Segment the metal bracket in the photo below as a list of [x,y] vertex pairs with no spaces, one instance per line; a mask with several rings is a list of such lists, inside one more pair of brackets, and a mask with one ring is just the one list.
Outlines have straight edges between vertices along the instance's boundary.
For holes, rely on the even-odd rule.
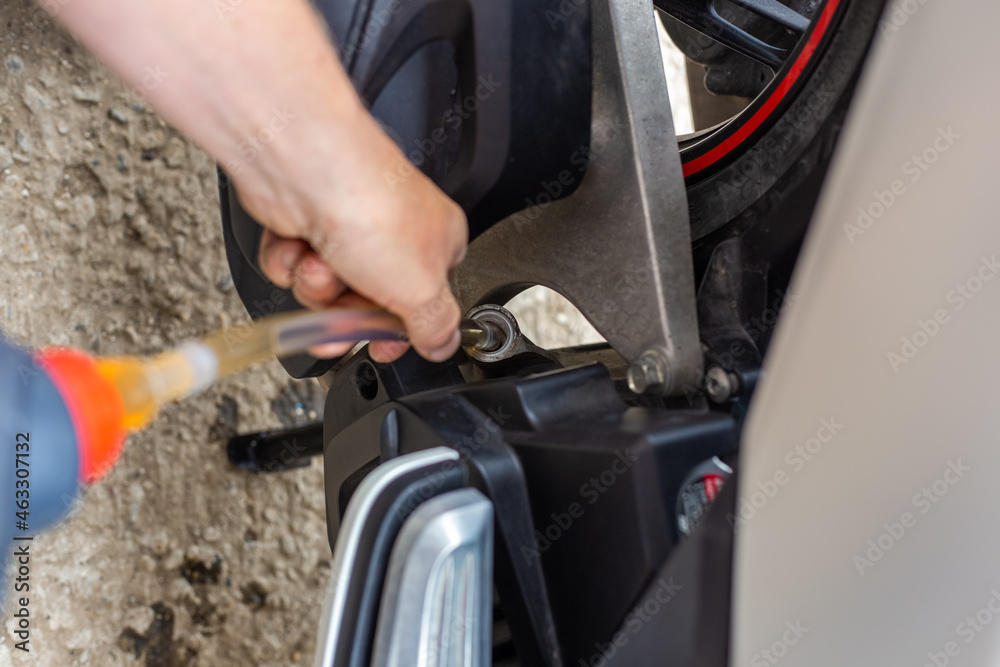
[[394,545],[382,594],[371,667],[405,667],[416,664],[428,667],[487,667],[491,666],[493,585],[493,504],[477,489],[465,488],[434,497],[417,508],[404,524]]
[[[582,148],[570,159],[580,170],[561,172],[558,182],[540,183],[532,206],[499,222],[475,240],[453,278],[454,291],[464,309],[489,302],[502,304],[531,285],[547,286],[569,299],[623,357],[634,364],[648,350],[665,352],[670,378],[660,388],[663,393],[677,393],[684,385],[698,382],[702,364],[697,325],[694,276],[686,192],[655,26],[655,13],[646,0],[594,0],[592,7],[593,61],[593,108],[590,146]],[[572,184],[581,178],[579,188],[567,198],[551,201]]]

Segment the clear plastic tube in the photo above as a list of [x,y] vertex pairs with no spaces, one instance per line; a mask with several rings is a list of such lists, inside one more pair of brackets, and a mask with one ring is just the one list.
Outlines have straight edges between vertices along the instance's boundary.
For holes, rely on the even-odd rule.
[[122,357],[98,360],[98,371],[115,384],[125,405],[125,429],[134,430],[145,426],[162,405],[199,393],[220,378],[274,356],[284,357],[304,352],[313,347],[329,343],[368,340],[399,340],[405,338],[405,328],[399,319],[383,309],[372,307],[357,307],[316,312],[306,311],[282,314],[259,320],[246,328],[222,330],[199,341],[191,341],[153,358]]

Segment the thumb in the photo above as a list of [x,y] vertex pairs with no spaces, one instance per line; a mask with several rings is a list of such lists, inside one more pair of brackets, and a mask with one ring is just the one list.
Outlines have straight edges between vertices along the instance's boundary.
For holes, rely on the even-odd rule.
[[439,362],[447,360],[457,351],[460,341],[459,325],[461,316],[458,304],[446,281],[426,297],[396,309],[396,314],[403,320],[411,343],[419,354],[430,361]]

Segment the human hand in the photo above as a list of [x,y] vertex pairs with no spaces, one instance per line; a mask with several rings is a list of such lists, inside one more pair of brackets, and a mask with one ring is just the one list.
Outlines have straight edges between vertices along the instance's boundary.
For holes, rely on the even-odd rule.
[[[403,320],[411,343],[424,358],[442,362],[458,349],[460,310],[448,286],[448,273],[463,259],[468,229],[463,211],[418,170],[408,167],[409,177],[397,178],[404,155],[361,106],[347,122],[341,114],[336,128],[321,126],[279,139],[284,146],[270,146],[250,178],[236,179],[244,208],[267,228],[261,243],[259,263],[266,276],[279,287],[290,287],[299,303],[311,308],[353,305],[361,296],[391,311]],[[370,352],[374,360],[386,363],[403,355],[409,344],[395,341],[372,342]],[[352,344],[332,344],[313,352],[322,356],[338,356],[349,350]],[[341,141],[316,141],[314,133],[341,137]]]
[[[236,187],[245,209],[268,230],[261,246],[260,264],[266,275],[279,286],[292,288],[297,299],[313,309],[364,297],[402,317],[415,350],[428,359],[439,361],[448,358],[458,347],[459,308],[446,282],[449,271],[462,259],[468,232],[463,212],[407,160],[362,105],[315,12],[307,0],[242,0],[225,11],[203,0],[163,0],[137,3],[131,0],[90,0],[84,3],[59,3],[57,18],[177,126],[221,164]],[[383,342],[372,345],[372,358],[388,362],[404,353],[406,343]],[[164,81],[147,84],[150,64],[163,71]],[[332,357],[347,351],[342,345],[323,352]]]

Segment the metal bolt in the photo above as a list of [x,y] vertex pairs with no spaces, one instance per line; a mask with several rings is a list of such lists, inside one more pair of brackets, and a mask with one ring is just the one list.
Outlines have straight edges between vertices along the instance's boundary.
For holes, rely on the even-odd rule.
[[736,377],[719,366],[716,366],[709,369],[705,376],[705,386],[706,392],[710,400],[716,403],[722,403],[728,400],[733,394],[738,384]]
[[[512,313],[500,306],[492,304],[484,304],[474,308],[468,313],[467,318],[462,324],[463,332],[463,346],[470,357],[481,362],[492,363],[504,360],[516,353],[523,338],[515,318]],[[472,332],[476,328],[479,332]]]
[[503,345],[505,338],[499,327],[494,323],[484,320],[465,319],[460,322],[461,342],[462,347],[489,352],[494,351]]
[[669,360],[665,353],[658,350],[646,350],[629,368],[627,374],[627,383],[632,392],[638,395],[650,394],[662,396],[667,394],[672,387],[673,380]]

